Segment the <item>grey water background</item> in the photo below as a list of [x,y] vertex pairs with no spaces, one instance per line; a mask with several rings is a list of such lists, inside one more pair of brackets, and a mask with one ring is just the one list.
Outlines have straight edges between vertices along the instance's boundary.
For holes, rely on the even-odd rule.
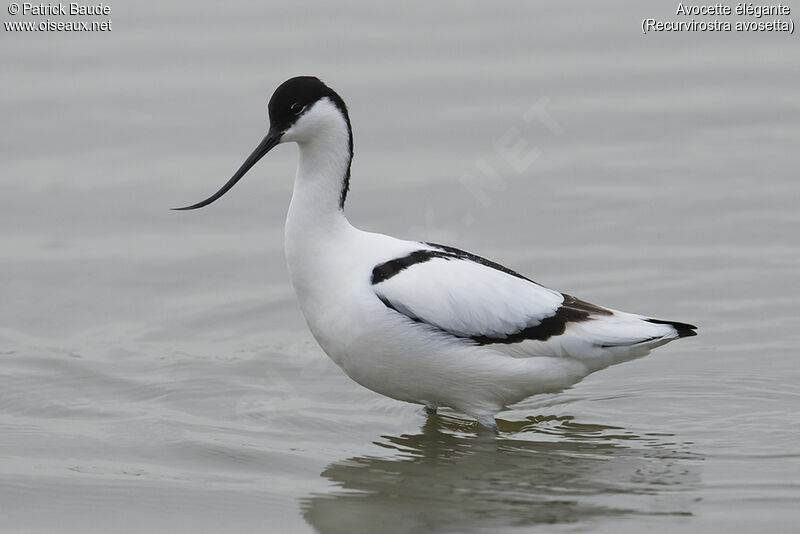
[[[784,34],[680,33],[641,35],[641,18],[678,19],[670,2],[427,3],[413,6],[344,2],[112,3],[112,33],[0,33],[3,78],[0,105],[0,526],[2,532],[522,532],[526,531],[609,532],[791,532],[800,521],[799,196],[800,50],[797,37]],[[700,336],[670,344],[646,358],[599,372],[565,393],[532,398],[502,414],[498,437],[480,432],[470,420],[450,410],[428,420],[418,407],[383,398],[351,382],[320,350],[305,327],[285,271],[282,230],[296,161],[295,147],[278,147],[219,203],[194,213],[168,211],[210,195],[228,178],[267,130],[266,102],[277,84],[295,74],[318,74],[340,93],[350,106],[357,148],[347,214],[356,226],[402,237],[445,242],[494,259],[550,286],[606,306],[699,324]]]

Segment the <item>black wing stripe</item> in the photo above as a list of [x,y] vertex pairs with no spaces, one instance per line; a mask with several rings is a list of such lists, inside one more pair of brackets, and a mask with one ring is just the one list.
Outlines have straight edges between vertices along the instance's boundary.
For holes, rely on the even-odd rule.
[[543,319],[537,325],[528,327],[518,332],[509,334],[505,337],[481,336],[473,336],[470,338],[480,345],[494,344],[496,343],[507,344],[518,343],[527,340],[532,340],[545,341],[554,336],[560,335],[564,333],[568,323],[588,320],[590,316],[588,312],[582,310],[561,306],[554,315]]
[[535,283],[537,283],[524,276],[502,265],[477,255],[452,247],[434,243],[426,242],[427,245],[437,248],[447,253],[454,258],[471,261],[500,271],[515,277]]
[[412,252],[405,256],[393,259],[375,266],[372,272],[371,283],[375,285],[391,278],[411,266],[417,264],[424,263],[434,258],[441,258],[449,260],[454,259],[469,261],[480,264],[530,282],[536,283],[526,277],[499,264],[456,248],[430,243],[424,243],[438,250],[429,250],[425,249]]
[[414,322],[424,324],[458,338],[471,340],[479,345],[502,344],[511,344],[531,340],[545,341],[553,337],[564,333],[569,323],[575,323],[590,320],[593,315],[611,315],[610,311],[585,302],[568,295],[564,295],[566,304],[558,308],[554,315],[543,319],[536,325],[530,326],[502,337],[496,336],[478,335],[468,336],[447,330],[438,325],[431,323],[411,314],[401,311],[386,297],[379,295],[381,302],[388,308],[403,315]]
[[397,258],[380,264],[374,267],[372,271],[371,282],[374,286],[393,277],[409,267],[416,264],[424,263],[436,257],[445,257],[447,256],[437,251],[425,250],[417,250],[403,257]]

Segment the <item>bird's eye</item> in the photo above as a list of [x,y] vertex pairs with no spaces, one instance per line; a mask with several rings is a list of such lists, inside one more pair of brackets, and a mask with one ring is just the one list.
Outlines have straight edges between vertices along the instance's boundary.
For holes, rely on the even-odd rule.
[[290,106],[290,110],[294,113],[299,115],[304,109],[306,107],[298,103],[294,103]]

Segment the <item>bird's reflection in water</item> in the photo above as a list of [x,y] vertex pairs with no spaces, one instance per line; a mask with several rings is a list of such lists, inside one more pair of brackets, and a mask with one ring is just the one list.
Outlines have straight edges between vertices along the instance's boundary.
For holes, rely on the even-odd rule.
[[521,422],[499,421],[501,432],[498,436],[478,429],[474,423],[445,415],[430,416],[419,434],[383,437],[376,444],[388,450],[385,456],[360,456],[330,464],[321,474],[338,487],[333,492],[313,495],[300,502],[306,521],[319,532],[359,532],[371,524],[370,531],[393,532],[461,531],[465,529],[519,527],[545,523],[566,523],[624,514],[691,514],[689,490],[696,487],[699,480],[696,464],[700,457],[669,441],[670,436],[640,436],[614,427],[577,423],[570,417],[540,417]]

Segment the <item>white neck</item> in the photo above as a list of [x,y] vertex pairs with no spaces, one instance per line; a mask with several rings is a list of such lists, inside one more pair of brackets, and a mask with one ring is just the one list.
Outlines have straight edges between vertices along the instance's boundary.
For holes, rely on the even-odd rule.
[[339,205],[345,178],[348,174],[351,159],[349,129],[343,116],[331,102],[324,100],[315,104],[284,136],[285,140],[297,142],[299,149],[299,160],[293,192],[285,227],[285,245],[287,260],[294,285],[299,294],[307,280],[320,274],[313,271],[314,257],[331,251],[341,233],[352,229]]

